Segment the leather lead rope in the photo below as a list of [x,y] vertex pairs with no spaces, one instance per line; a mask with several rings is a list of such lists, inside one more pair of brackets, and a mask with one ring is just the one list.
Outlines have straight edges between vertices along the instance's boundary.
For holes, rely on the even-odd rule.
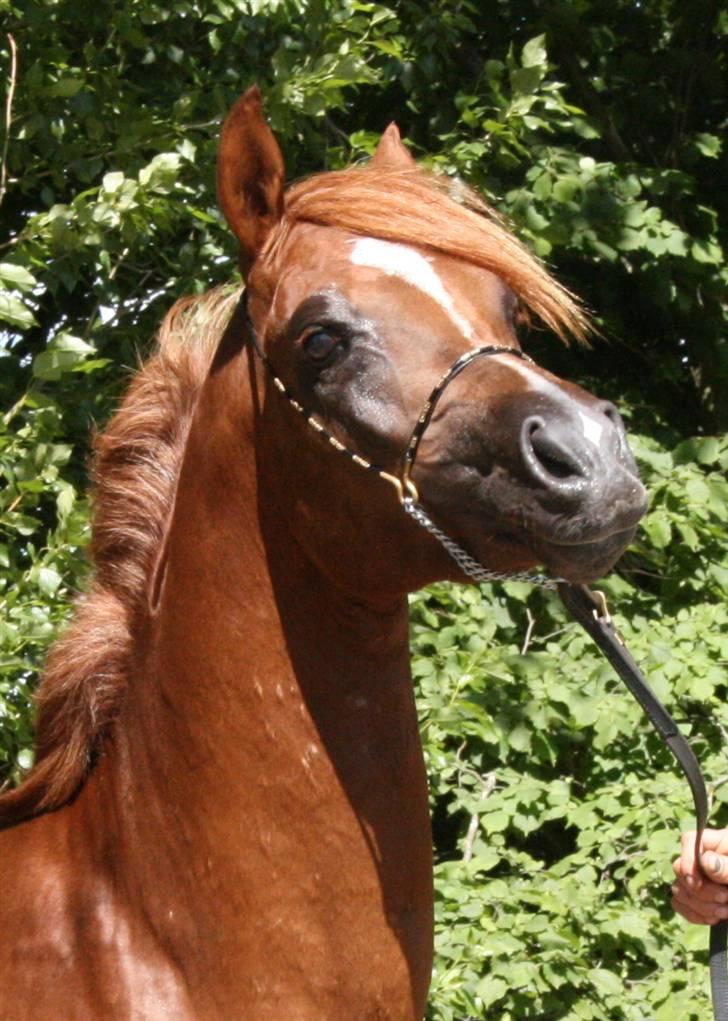
[[[558,584],[557,590],[566,608],[574,619],[584,628],[644,710],[649,719],[680,765],[692,792],[696,818],[695,858],[700,868],[700,844],[708,817],[708,798],[704,779],[695,755],[673,719],[654,693],[622,641],[612,622],[603,597],[584,586],[563,582]],[[714,1021],[728,1021],[728,961],[726,955],[728,920],[722,920],[712,925],[710,933],[710,974]]]

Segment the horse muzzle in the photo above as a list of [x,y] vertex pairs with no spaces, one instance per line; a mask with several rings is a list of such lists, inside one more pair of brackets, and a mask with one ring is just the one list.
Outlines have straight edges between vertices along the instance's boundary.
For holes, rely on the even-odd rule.
[[639,479],[620,416],[613,406],[580,391],[557,397],[521,393],[500,401],[473,420],[473,405],[453,403],[433,426],[429,441],[423,448],[416,480],[425,504],[430,506],[444,526],[486,565],[494,534],[530,550],[534,559],[570,581],[588,581],[607,573],[632,539],[647,505],[646,491]]

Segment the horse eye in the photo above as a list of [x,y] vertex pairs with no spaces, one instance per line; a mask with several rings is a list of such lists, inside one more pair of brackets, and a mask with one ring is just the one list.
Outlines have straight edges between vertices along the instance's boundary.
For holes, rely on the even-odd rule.
[[304,339],[302,345],[304,351],[307,357],[315,362],[323,362],[333,353],[339,342],[339,338],[324,328],[317,328],[308,333]]

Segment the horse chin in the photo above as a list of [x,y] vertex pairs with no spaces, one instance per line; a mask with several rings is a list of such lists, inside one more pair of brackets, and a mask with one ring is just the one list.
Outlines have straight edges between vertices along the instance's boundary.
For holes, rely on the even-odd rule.
[[[644,500],[635,498],[631,505],[615,501],[609,519],[583,514],[573,517],[545,513],[538,507],[527,510],[522,505],[516,509],[512,498],[504,513],[502,506],[496,510],[492,503],[477,507],[471,505],[466,513],[440,511],[438,517],[446,531],[484,566],[504,573],[528,570],[541,565],[552,575],[574,583],[589,583],[608,574],[633,539],[644,508]],[[492,526],[499,509],[500,526]]]
[[[499,508],[512,532],[513,539],[531,554],[533,563],[542,565],[553,575],[574,583],[589,583],[608,574],[633,539],[646,505],[646,492],[636,477],[630,477],[628,490],[612,498],[608,512],[602,509],[604,501],[600,501],[596,512],[593,507],[580,507],[579,513],[549,510],[539,503],[528,507],[521,493],[521,506],[514,506],[517,491],[506,490],[505,509]],[[488,543],[476,540],[471,547],[483,546],[483,555],[488,556]],[[491,508],[483,520],[493,519]]]
[[608,574],[632,540],[636,531],[636,525],[596,540],[566,545],[553,542],[539,537],[531,539],[530,545],[537,559],[554,575],[573,583],[590,583]]
[[608,574],[634,537],[636,525],[590,541],[565,544],[531,534],[518,537],[498,535],[498,547],[500,555],[495,563],[493,557],[493,536],[460,537],[463,545],[485,566],[506,573],[529,570],[542,566],[551,576],[575,583],[590,583]]

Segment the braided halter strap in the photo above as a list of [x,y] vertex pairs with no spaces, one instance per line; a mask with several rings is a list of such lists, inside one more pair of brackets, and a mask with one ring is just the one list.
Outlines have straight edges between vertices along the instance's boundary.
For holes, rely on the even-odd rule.
[[402,481],[405,486],[409,483],[412,470],[422,437],[433,416],[436,406],[447,386],[473,361],[481,356],[507,353],[532,363],[532,359],[519,349],[500,345],[485,345],[467,352],[457,359],[443,375],[433,389],[423,408],[412,433],[404,455]]
[[497,572],[484,567],[435,524],[420,504],[417,490],[411,479],[411,474],[423,434],[431,421],[436,407],[447,386],[474,360],[483,356],[509,354],[531,363],[531,358],[519,349],[500,345],[485,345],[467,352],[455,361],[436,384],[424,405],[412,433],[404,455],[401,485],[403,493],[400,497],[403,508],[417,523],[427,531],[442,545],[464,574],[477,582],[500,581],[522,581],[554,589],[560,580],[547,575],[528,572]]
[[422,409],[405,450],[401,478],[345,447],[311,412],[304,407],[277,374],[259,341],[248,310],[246,292],[241,300],[243,314],[253,348],[268,372],[274,385],[299,415],[335,449],[361,468],[377,475],[395,488],[403,510],[440,543],[464,574],[477,582],[504,581],[522,581],[553,589],[561,579],[542,574],[526,572],[499,572],[487,569],[436,525],[421,505],[418,489],[410,477],[423,434],[430,423],[436,407],[447,386],[473,361],[484,356],[508,354],[530,362],[531,358],[519,349],[501,345],[485,345],[467,352],[458,358],[443,375],[434,387]]

